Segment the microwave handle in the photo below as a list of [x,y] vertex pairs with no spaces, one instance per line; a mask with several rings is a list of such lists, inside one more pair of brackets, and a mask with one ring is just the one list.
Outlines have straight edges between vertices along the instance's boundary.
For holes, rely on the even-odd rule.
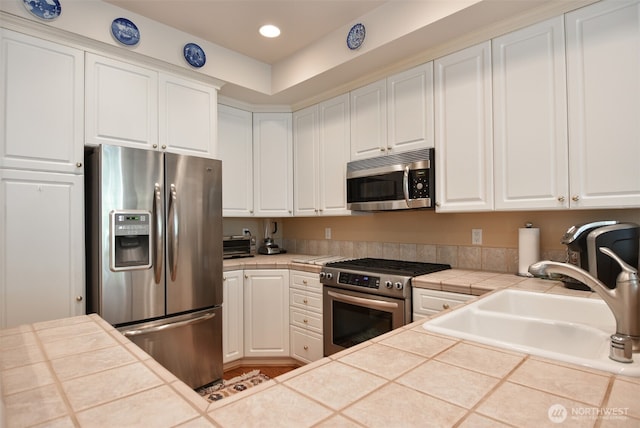
[[409,172],[410,168],[407,164],[404,169],[403,178],[403,191],[405,200],[407,204],[407,206],[410,206],[409,193]]

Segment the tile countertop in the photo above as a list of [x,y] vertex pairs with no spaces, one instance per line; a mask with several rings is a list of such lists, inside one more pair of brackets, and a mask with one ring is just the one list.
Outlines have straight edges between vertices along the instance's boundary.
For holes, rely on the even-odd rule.
[[[640,423],[640,378],[629,378],[428,333],[418,321],[283,375],[219,402],[209,403],[167,371],[98,316],[94,314],[0,330],[0,366],[2,402],[0,420],[10,427],[48,426],[117,427],[132,426],[158,427],[251,426],[317,427],[351,426],[410,427],[439,426],[481,427],[522,426],[639,427]],[[417,278],[416,286],[454,291],[458,286],[475,294],[509,286],[536,292],[576,293],[590,297],[592,293],[566,290],[555,282],[456,269]],[[255,268],[302,268],[289,262],[290,257],[267,258],[255,257]],[[226,270],[252,267],[243,262],[225,261]]]

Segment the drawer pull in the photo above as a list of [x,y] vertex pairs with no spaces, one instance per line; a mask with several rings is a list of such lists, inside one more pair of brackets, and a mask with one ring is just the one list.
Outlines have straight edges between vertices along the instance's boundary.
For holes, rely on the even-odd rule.
[[308,283],[306,279],[304,281],[303,279],[303,284],[307,285]]
[[303,321],[305,324],[309,322],[307,321],[309,320],[305,319]]
[[445,310],[450,308],[450,305],[448,304],[443,304],[442,306]]
[[307,345],[306,345],[302,348],[306,351],[309,349]]
[[308,300],[306,299],[304,299],[303,302],[304,304],[308,304]]

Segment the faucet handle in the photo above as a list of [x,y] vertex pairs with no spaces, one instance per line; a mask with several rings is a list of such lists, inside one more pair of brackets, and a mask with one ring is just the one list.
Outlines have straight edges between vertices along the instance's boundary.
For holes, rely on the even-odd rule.
[[607,247],[600,247],[599,250],[611,258],[619,264],[623,272],[630,274],[634,275],[633,274],[637,275],[638,272],[637,269],[629,265],[610,249]]

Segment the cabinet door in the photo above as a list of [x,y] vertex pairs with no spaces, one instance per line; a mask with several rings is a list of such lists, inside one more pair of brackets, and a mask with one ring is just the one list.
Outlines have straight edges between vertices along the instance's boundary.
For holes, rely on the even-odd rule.
[[83,196],[83,177],[78,175],[0,169],[0,202],[4,208],[0,212],[0,288],[0,329],[25,324],[85,314]]
[[0,30],[2,71],[0,86],[0,168],[31,169],[82,174],[83,150],[84,84],[84,56],[82,51],[2,29]]
[[351,161],[383,155],[387,151],[386,78],[350,92],[351,124]]
[[299,216],[317,215],[319,211],[319,187],[318,182],[319,178],[318,139],[318,106],[315,105],[293,113],[294,175],[293,185],[294,189],[294,215]]
[[292,215],[293,207],[293,192],[292,115],[288,113],[254,113],[253,118],[253,139],[255,176],[254,177],[254,204],[256,216],[275,216],[280,217]]
[[319,209],[321,215],[346,215],[351,212],[347,209],[346,186],[346,165],[350,158],[350,130],[349,107],[349,95],[345,94],[318,104],[318,111],[319,144],[317,157],[319,161]]
[[433,90],[433,61],[394,75],[387,78],[388,149],[393,153],[419,149],[430,147],[434,147],[434,132],[433,124],[434,118],[433,105],[434,101]]
[[227,217],[244,217],[253,215],[253,158],[252,113],[223,105],[218,105],[218,143],[219,157],[222,161],[223,205],[223,215]]
[[245,357],[289,357],[289,270],[274,269],[272,270],[253,270],[245,271],[244,282],[244,318],[245,324],[244,329]]
[[217,90],[211,86],[167,74],[160,74],[159,79],[159,140],[161,148],[174,153],[213,158],[217,156]]
[[223,336],[222,340],[223,354],[223,363],[230,362],[244,357],[244,320],[243,270],[223,272],[223,309],[222,313],[223,321]]
[[491,87],[491,67],[490,42],[485,42],[435,60],[435,133],[436,183],[436,210],[440,212],[471,211],[485,211],[493,209],[493,161]]
[[569,133],[571,208],[640,207],[640,59],[640,2],[613,1],[598,3],[566,14]]
[[495,39],[492,46],[493,62],[494,154],[495,208],[507,210],[524,209],[551,209],[568,208],[568,154],[565,53],[563,17],[557,17]]
[[88,53],[86,57],[86,144],[110,144],[141,148],[158,148],[158,75],[155,71],[112,59]]

